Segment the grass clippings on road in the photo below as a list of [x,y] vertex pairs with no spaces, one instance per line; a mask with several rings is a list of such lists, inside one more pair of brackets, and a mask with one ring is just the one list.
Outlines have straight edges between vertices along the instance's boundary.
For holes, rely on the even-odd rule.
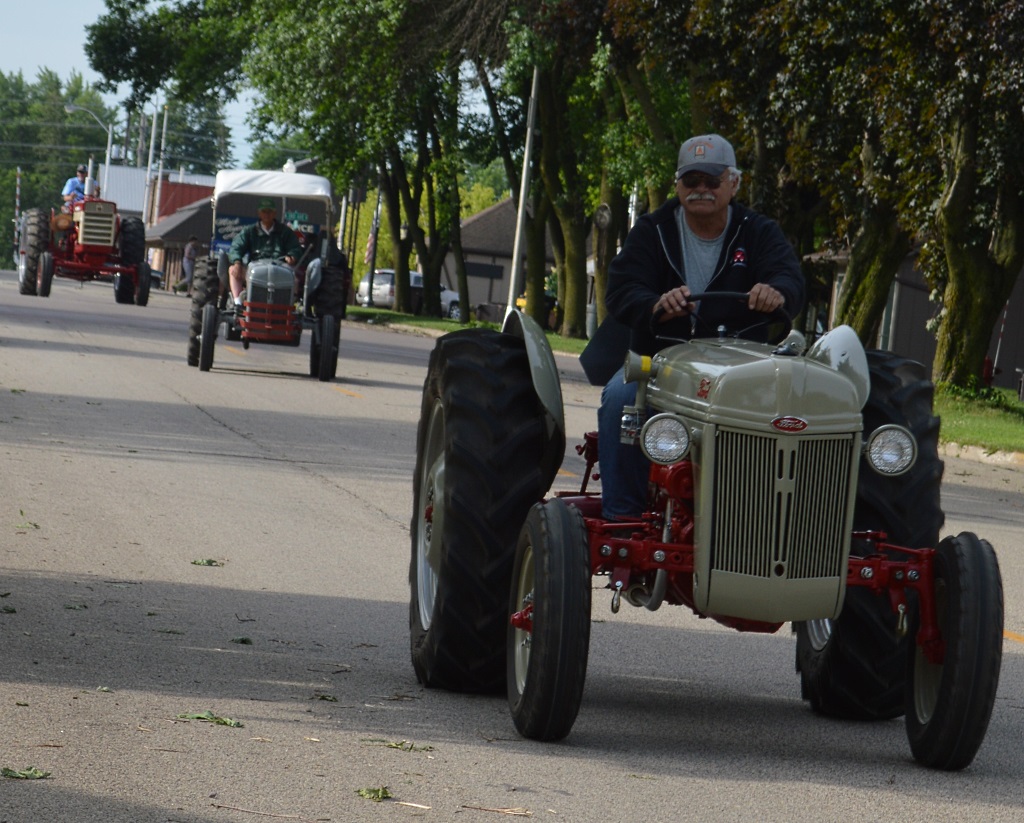
[[21,770],[17,770],[5,767],[0,769],[0,777],[15,779],[44,779],[50,776],[51,772],[41,770],[34,766],[30,766]]

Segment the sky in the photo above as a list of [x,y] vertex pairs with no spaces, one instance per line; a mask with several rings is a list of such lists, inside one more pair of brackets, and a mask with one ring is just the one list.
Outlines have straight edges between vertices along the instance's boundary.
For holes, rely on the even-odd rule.
[[[6,36],[0,52],[0,70],[5,74],[21,71],[27,81],[34,82],[41,68],[52,69],[64,83],[69,79],[72,71],[77,70],[89,84],[94,85],[102,78],[90,68],[84,52],[85,27],[94,22],[107,11],[104,0],[32,0],[28,2],[3,0],[3,20]],[[244,121],[245,103],[233,103],[226,107],[225,120],[233,135],[232,150],[236,163],[243,168],[251,157],[247,143],[248,129]],[[103,95],[107,106],[119,108],[119,95]]]

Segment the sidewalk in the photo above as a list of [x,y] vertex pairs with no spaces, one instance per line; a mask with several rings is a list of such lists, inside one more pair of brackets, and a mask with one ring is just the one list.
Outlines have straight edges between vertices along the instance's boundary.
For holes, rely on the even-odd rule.
[[950,457],[964,459],[1012,469],[1024,470],[1024,453],[1020,452],[988,451],[980,447],[972,446],[963,446],[959,444],[950,442],[939,445],[940,455]]

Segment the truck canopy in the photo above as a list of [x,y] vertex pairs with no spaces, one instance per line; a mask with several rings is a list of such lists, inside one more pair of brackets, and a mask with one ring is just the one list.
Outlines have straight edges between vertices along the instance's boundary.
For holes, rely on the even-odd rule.
[[332,185],[327,178],[312,174],[272,171],[229,169],[219,171],[216,176],[212,201],[214,221],[214,236],[212,246],[215,250],[227,249],[232,238],[243,226],[256,221],[259,200],[268,197],[276,202],[278,219],[295,229],[309,235],[332,229],[333,199]]
[[216,176],[213,198],[215,204],[222,196],[231,194],[278,197],[310,198],[330,202],[333,196],[331,183],[328,179],[317,175],[288,172],[232,169],[219,171]]

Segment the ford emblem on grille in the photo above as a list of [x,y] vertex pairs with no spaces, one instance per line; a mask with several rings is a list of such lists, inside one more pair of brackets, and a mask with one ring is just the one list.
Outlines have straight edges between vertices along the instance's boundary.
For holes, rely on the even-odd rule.
[[805,420],[795,417],[788,416],[776,418],[770,424],[776,429],[783,432],[799,432],[805,430],[808,425]]

